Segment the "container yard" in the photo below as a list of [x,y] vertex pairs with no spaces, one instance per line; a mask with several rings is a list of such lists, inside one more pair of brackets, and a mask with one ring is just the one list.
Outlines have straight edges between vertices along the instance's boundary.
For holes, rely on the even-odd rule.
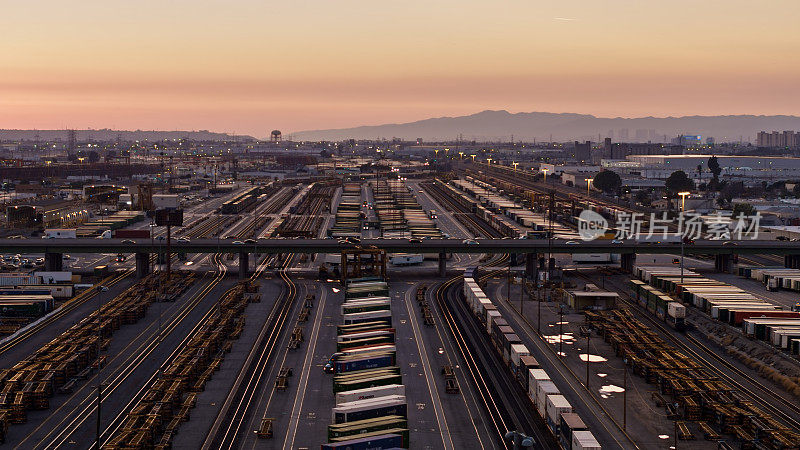
[[395,344],[395,330],[391,328],[392,316],[387,283],[383,281],[353,281],[346,285],[345,300],[341,307],[342,325],[338,326],[337,339],[340,345],[325,366],[325,371],[333,374],[333,390],[337,405],[331,410],[331,423],[328,427],[328,444],[323,444],[323,448],[359,448],[363,439],[395,442],[400,448],[411,448],[411,438],[408,426],[408,401],[398,366],[402,355],[397,355]]
[[342,189],[342,194],[336,210],[333,227],[329,230],[329,235],[335,238],[360,237],[362,229],[362,214],[361,210],[362,204],[361,188],[359,183],[345,183]]

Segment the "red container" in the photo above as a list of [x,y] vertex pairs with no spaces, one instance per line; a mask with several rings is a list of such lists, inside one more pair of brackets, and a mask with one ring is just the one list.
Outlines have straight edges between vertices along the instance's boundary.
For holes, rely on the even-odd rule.
[[129,239],[150,238],[150,229],[119,229],[114,231],[113,237],[123,239]]
[[797,312],[785,310],[741,310],[733,312],[733,320],[732,324],[736,326],[741,326],[742,322],[746,319],[754,317],[777,318],[800,318],[800,312]]

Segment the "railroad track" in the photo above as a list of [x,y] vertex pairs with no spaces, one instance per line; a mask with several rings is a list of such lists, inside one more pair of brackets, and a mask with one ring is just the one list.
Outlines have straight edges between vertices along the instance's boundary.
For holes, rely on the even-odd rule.
[[[800,407],[798,403],[792,402],[777,394],[755,377],[745,372],[719,355],[706,345],[687,333],[685,338],[699,349],[699,352],[675,336],[672,331],[649,314],[642,313],[638,304],[630,296],[626,290],[613,281],[607,280],[621,296],[620,299],[634,311],[640,312],[639,316],[644,317],[647,322],[660,331],[667,340],[681,350],[692,356],[727,382],[738,389],[741,393],[765,409],[779,417],[798,431],[800,431]],[[721,365],[750,384],[750,387],[745,386],[733,377],[718,368]],[[580,275],[590,280],[586,274]],[[786,413],[790,410],[794,415]]]
[[[101,436],[101,441],[103,445],[107,444],[112,437],[116,434],[124,423],[128,413],[141,399],[148,389],[157,379],[160,373],[156,372],[148,379],[115,418],[109,426],[105,428]],[[173,362],[197,331],[209,318],[214,312],[214,308],[211,308],[197,323],[182,341],[168,357],[162,366],[167,366]],[[223,279],[228,268],[223,263],[223,255],[219,253],[213,255],[213,260],[218,268],[218,274],[219,280]],[[250,281],[256,280],[267,266],[267,262],[265,261],[257,267],[255,272],[250,276]],[[237,233],[237,237],[244,237],[250,230],[246,227]],[[219,298],[223,298],[235,288],[231,288]],[[291,258],[288,258],[286,264],[288,265]]]
[[332,197],[331,186],[326,185],[322,186],[314,185],[306,197],[297,206],[296,212],[282,222],[275,228],[271,234],[270,238],[285,237],[304,237],[309,238],[313,237],[322,224],[323,218],[320,213],[324,206],[330,203]]
[[[489,416],[492,426],[497,434],[498,441],[510,448],[509,444],[505,439],[505,434],[509,431],[515,430],[530,434],[537,440],[537,448],[552,449],[561,449],[541,420],[530,414],[531,408],[526,400],[527,396],[520,392],[514,379],[509,383],[508,374],[503,371],[504,365],[490,348],[491,344],[474,324],[474,319],[464,308],[463,302],[459,301],[456,288],[462,277],[458,276],[443,283],[436,289],[435,296],[438,306],[458,350],[466,364],[467,371]],[[502,264],[508,259],[508,255],[501,255],[486,266],[492,267]],[[504,271],[498,268],[481,277],[481,282]]]
[[[17,448],[59,448],[67,444],[74,433],[90,418],[96,416],[96,392],[91,386],[92,382],[97,383],[98,379],[102,379],[105,386],[103,392],[105,396],[112,395],[160,344],[160,339],[147,339],[148,334],[157,333],[155,322],[150,324],[135,337],[117,355],[106,360],[103,366],[112,366],[116,368],[105,375],[101,369],[85,383],[47,418],[53,417],[57,414],[63,414],[63,419],[54,425],[46,419],[17,444]],[[168,336],[180,323],[224,277],[224,269],[221,268],[220,273],[205,287],[193,295],[185,305],[171,316],[163,326],[160,336]],[[36,435],[49,426],[49,430],[43,437]],[[132,352],[128,353],[137,341],[142,341]],[[80,398],[75,405],[69,403]]]
[[[132,397],[130,400],[114,418],[108,426],[106,426],[101,434],[101,446],[108,444],[110,439],[116,434],[124,424],[128,414],[141,400],[149,388],[158,380],[160,373],[156,370]],[[181,352],[198,331],[215,312],[215,307],[211,307],[186,335],[182,340],[168,356],[161,367],[168,366],[174,362]],[[223,279],[227,270],[225,266],[222,262],[221,254],[215,254],[213,258],[218,268],[218,274],[214,281]],[[202,296],[198,295],[199,300],[193,302],[187,310],[192,308],[214,288],[219,281],[217,281],[214,285],[203,291]],[[231,288],[220,296],[221,300],[235,288]],[[94,448],[95,440],[88,448]],[[172,322],[174,328],[179,322]],[[173,329],[165,330],[168,334]]]
[[466,207],[456,202],[435,183],[420,183],[420,186],[438,203],[452,212],[454,217],[465,226],[468,230],[476,235],[484,235],[490,238],[501,238],[504,236]]
[[[285,331],[297,293],[297,287],[285,271],[290,266],[294,255],[288,254],[279,273],[285,285],[283,293],[272,309],[242,369],[203,443],[202,449],[228,449],[237,447],[243,438],[242,434],[251,432],[247,427],[251,416],[253,403],[257,400],[257,390],[264,387],[263,379],[268,370],[270,360],[278,351],[278,344]],[[260,267],[266,267],[266,262]]]
[[[54,312],[45,318],[12,336],[6,341],[0,344],[0,355],[4,354],[15,346],[21,343],[46,327],[62,318],[69,313],[98,295],[95,289],[88,289],[77,296],[67,301],[59,308]],[[103,286],[109,287],[117,284],[132,274],[135,270],[129,269],[120,274],[112,275],[97,283]]]

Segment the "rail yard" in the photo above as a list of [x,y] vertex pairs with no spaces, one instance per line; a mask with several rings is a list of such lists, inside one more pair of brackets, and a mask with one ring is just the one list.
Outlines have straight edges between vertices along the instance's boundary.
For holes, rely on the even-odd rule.
[[[31,239],[0,239],[10,269],[0,275],[0,440],[9,448],[201,449],[268,448],[299,449],[423,448],[660,449],[665,448],[800,449],[800,270],[797,257],[765,254],[738,256],[735,239],[715,240],[705,231],[695,239],[678,239],[680,255],[654,251],[660,243],[620,234],[626,215],[642,214],[645,228],[655,221],[644,206],[561,185],[513,166],[460,160],[445,171],[424,171],[398,161],[380,166],[374,173],[239,180],[195,194],[154,194],[142,186],[132,209],[121,208],[75,224],[45,229],[42,254],[15,252]],[[585,210],[605,220],[607,229],[591,238],[603,243],[603,253],[583,253]],[[121,249],[116,253],[90,253],[75,246],[67,256],[61,248],[70,240],[93,239]],[[307,245],[326,241],[336,250],[321,254]],[[274,239],[294,243],[276,250],[263,247]],[[404,252],[386,251],[385,245],[404,242]],[[674,223],[664,227],[665,237],[681,231]],[[457,251],[428,246],[432,242],[448,243]],[[519,243],[536,241],[536,251]]]

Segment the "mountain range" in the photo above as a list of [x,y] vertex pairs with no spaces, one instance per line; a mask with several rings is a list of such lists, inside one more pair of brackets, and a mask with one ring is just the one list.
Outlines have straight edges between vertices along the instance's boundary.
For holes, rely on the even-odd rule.
[[[534,112],[511,113],[504,110],[488,110],[465,116],[432,118],[407,123],[387,124],[349,128],[299,131],[291,133],[294,140],[327,140],[397,138],[407,140],[422,139],[426,141],[456,140],[460,135],[463,140],[492,141],[507,141],[512,138],[517,141],[544,141],[594,140],[612,135],[618,140],[663,142],[678,135],[700,135],[704,137],[713,137],[719,142],[742,141],[749,142],[755,140],[755,136],[759,131],[786,130],[800,130],[800,117],[784,115],[746,115],[614,118],[598,117],[586,114]],[[628,130],[628,139],[621,136],[618,130]],[[636,134],[637,130],[641,130],[639,140]]]

